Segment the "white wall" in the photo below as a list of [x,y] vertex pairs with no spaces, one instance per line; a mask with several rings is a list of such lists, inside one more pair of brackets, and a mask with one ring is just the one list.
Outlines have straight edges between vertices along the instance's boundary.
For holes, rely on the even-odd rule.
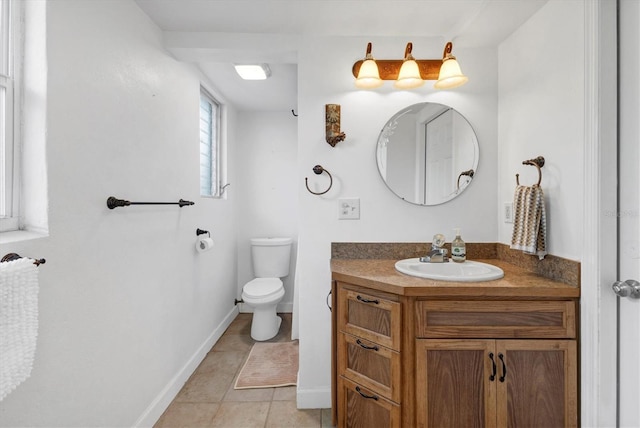
[[[1,250],[48,260],[40,269],[40,328],[34,368],[31,377],[0,403],[0,426],[126,426],[152,424],[212,343],[235,314],[236,280],[236,250],[234,192],[225,200],[199,198],[198,135],[199,76],[194,69],[174,60],[163,50],[160,30],[130,0],[56,0],[47,3],[48,88],[47,153],[49,209],[49,237],[4,245]],[[110,195],[135,201],[175,201],[181,198],[196,201],[193,207],[160,206],[107,209],[106,200]],[[217,244],[211,252],[200,254],[195,253],[195,231],[198,227],[210,230]],[[233,139],[235,113],[228,111]],[[229,145],[229,156],[233,164],[237,148]]]
[[[581,1],[552,1],[500,47],[500,63],[497,49],[454,49],[470,83],[452,91],[434,91],[430,83],[415,91],[395,91],[390,82],[377,91],[355,91],[350,70],[369,40],[374,44],[376,58],[395,58],[406,44],[407,38],[331,38],[307,36],[301,39],[296,153],[290,117],[243,113],[235,136],[235,113],[231,111],[229,156],[242,174],[229,173],[228,201],[198,198],[197,143],[197,119],[198,73],[163,52],[160,32],[131,1],[58,1],[48,3],[48,109],[49,237],[12,245],[9,250],[49,260],[41,269],[41,328],[33,376],[0,404],[0,425],[120,426],[153,420],[153,414],[170,394],[199,348],[212,340],[234,313],[233,302],[248,273],[248,237],[260,233],[294,235],[298,224],[296,291],[298,295],[300,332],[300,372],[297,403],[301,407],[329,407],[330,392],[330,314],[324,302],[330,287],[330,243],[339,241],[398,242],[429,242],[434,233],[443,233],[451,240],[454,227],[461,227],[466,242],[509,242],[511,233],[497,219],[503,201],[512,200],[514,173],[520,172],[523,182],[531,182],[535,168],[521,166],[521,160],[542,154],[547,158],[543,183],[549,203],[550,252],[577,259],[581,216],[576,213],[581,189],[582,82],[582,16]],[[380,128],[399,109],[425,100],[450,105],[466,117],[477,132],[481,157],[475,178],[463,195],[446,204],[420,208],[397,199],[380,180],[375,161],[375,146]],[[108,210],[104,202],[109,195],[135,200],[195,199],[194,207],[133,207]],[[340,103],[345,140],[333,148],[324,141],[324,104]],[[325,184],[310,169],[319,163],[334,175],[334,188],[323,197],[309,194],[303,180]],[[266,156],[274,163],[281,153],[280,175],[262,183],[257,172],[246,173],[245,167]],[[550,56],[562,62],[562,68],[579,74],[556,88],[557,77],[536,73]],[[361,220],[337,220],[339,197],[360,197]],[[413,39],[415,57],[439,57],[445,41]],[[194,254],[195,227],[210,229],[217,244],[212,252]],[[275,223],[269,222],[282,206],[290,207]],[[260,206],[270,209],[270,217],[260,218]],[[299,198],[295,215],[291,207],[289,197]],[[290,178],[297,194],[279,181]],[[278,130],[286,130],[286,139],[278,141]],[[541,49],[549,41],[557,50]],[[498,71],[500,75],[500,109],[498,105]],[[247,189],[257,187],[263,192],[247,193]],[[293,175],[288,169],[289,162],[296,165]],[[544,101],[552,93],[554,104]],[[277,130],[265,125],[281,124]],[[559,103],[557,93],[566,93]]]
[[[389,81],[383,88],[373,91],[361,91],[354,88],[354,78],[349,72],[369,40],[373,43],[377,58],[395,58],[409,40],[405,38],[325,38],[308,36],[302,40],[299,58],[299,117],[298,176],[300,197],[299,214],[299,243],[296,290],[299,294],[300,360],[298,407],[328,407],[330,403],[330,313],[325,303],[330,287],[330,242],[351,241],[376,242],[430,242],[435,233],[444,233],[450,242],[455,227],[462,227],[464,240],[475,242],[494,242],[497,235],[497,85],[497,51],[486,49],[456,49],[455,53],[471,82],[453,91],[435,91],[430,81],[423,87],[413,91],[395,91]],[[467,118],[477,132],[480,148],[480,160],[477,174],[470,186],[461,196],[446,204],[430,207],[415,206],[399,199],[388,190],[377,172],[375,149],[379,131],[393,114],[404,107],[423,101],[432,101],[452,106]],[[324,104],[336,103],[341,105],[341,124],[347,139],[333,148],[324,141]],[[315,164],[321,164],[334,176],[333,190],[322,196],[315,196],[307,192],[303,182]],[[360,197],[361,220],[337,220],[338,199],[342,197]],[[415,57],[438,58],[445,42],[441,40],[412,39]]]
[[[547,251],[551,254],[579,261],[582,253],[583,148],[584,132],[584,0],[551,0],[499,46],[499,200],[499,213],[504,202],[512,202],[515,185],[515,174],[519,172],[521,185],[537,183],[538,176],[536,167],[522,165],[522,161],[542,155],[547,160],[542,170],[542,187],[545,194],[548,234]],[[499,241],[507,244],[511,243],[512,225],[499,221]]]
[[[232,144],[237,145],[238,171],[236,182],[230,186],[229,191],[236,195],[237,204],[238,290],[238,299],[242,292],[242,287],[254,277],[251,263],[250,238],[275,237],[290,237],[294,239],[292,250],[290,275],[283,279],[286,294],[276,310],[284,312],[292,312],[293,306],[294,284],[298,227],[298,180],[296,166],[298,139],[297,132],[297,118],[289,111],[267,112],[250,112],[244,111],[238,113],[237,139]],[[252,308],[247,305],[242,305],[241,312],[251,312]]]

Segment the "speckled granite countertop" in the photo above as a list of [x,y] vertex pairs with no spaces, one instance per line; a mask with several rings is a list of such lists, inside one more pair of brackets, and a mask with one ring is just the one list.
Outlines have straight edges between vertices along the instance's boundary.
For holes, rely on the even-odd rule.
[[540,299],[577,298],[581,295],[579,285],[560,281],[546,277],[538,273],[497,258],[475,259],[476,260],[496,265],[504,270],[505,275],[502,279],[482,282],[458,282],[438,281],[406,275],[395,270],[395,262],[399,259],[355,258],[350,259],[338,258],[332,258],[331,263],[332,279],[395,294],[409,296],[442,297],[492,298],[527,298]]

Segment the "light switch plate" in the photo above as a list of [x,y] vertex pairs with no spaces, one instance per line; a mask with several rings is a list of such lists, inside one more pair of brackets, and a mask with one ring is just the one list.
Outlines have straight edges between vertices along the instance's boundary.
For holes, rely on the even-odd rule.
[[338,201],[338,219],[342,220],[345,219],[354,219],[356,220],[360,218],[360,202],[359,198],[339,198]]
[[513,223],[514,221],[513,203],[511,202],[505,202],[503,208],[503,219],[504,223]]

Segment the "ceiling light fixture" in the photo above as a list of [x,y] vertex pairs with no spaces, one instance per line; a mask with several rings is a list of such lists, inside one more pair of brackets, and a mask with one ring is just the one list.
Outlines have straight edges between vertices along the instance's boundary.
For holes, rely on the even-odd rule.
[[438,89],[447,89],[459,86],[467,82],[468,78],[461,73],[460,67],[455,57],[451,53],[453,44],[449,41],[445,47],[442,59],[415,59],[412,55],[412,45],[410,41],[405,48],[404,60],[374,60],[371,54],[371,43],[367,44],[366,58],[353,64],[352,72],[356,80],[356,88],[369,89],[380,87],[385,80],[395,80],[394,86],[399,89],[409,89],[418,87],[424,84],[424,80],[432,80],[437,81],[433,86]]
[[271,70],[267,64],[236,64],[234,66],[236,71],[241,78],[245,80],[264,80],[271,76]]

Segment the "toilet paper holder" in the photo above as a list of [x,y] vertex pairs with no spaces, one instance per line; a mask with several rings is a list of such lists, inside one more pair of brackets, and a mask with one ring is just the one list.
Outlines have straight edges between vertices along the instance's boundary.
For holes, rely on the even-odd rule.
[[196,236],[199,236],[203,234],[208,234],[209,237],[211,237],[211,235],[209,231],[198,228],[197,228],[196,232]]

